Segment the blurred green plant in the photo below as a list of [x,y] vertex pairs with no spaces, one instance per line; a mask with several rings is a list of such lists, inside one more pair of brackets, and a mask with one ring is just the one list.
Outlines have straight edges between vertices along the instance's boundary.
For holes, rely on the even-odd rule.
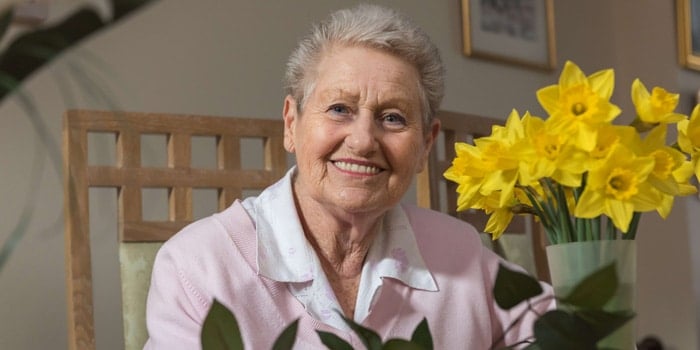
[[[343,316],[344,320],[361,340],[368,350],[433,350],[433,343],[427,320],[424,318],[418,325],[413,332],[410,340],[395,338],[382,342],[381,338],[377,333],[370,329],[362,326]],[[333,350],[340,350],[353,349],[351,345],[341,338],[334,334],[329,332],[317,331],[324,345]]]
[[[14,16],[15,5],[10,5],[0,8],[0,40],[8,41],[0,50],[0,103],[10,96],[16,96],[20,106],[26,114],[37,136],[38,146],[48,152],[49,159],[57,174],[61,174],[61,166],[60,143],[54,138],[45,124],[31,96],[21,89],[23,82],[38,70],[56,59],[69,49],[78,45],[86,38],[109,27],[125,18],[154,0],[110,0],[111,16],[105,19],[101,17],[97,10],[89,6],[84,6],[74,11],[58,22],[48,25],[27,29],[15,37],[8,39]],[[9,259],[18,243],[25,234],[32,218],[37,195],[36,186],[32,186],[26,203],[22,210],[18,221],[0,247],[0,272]],[[41,157],[35,155],[33,170],[30,176],[38,181],[41,171]],[[85,84],[78,78],[81,88],[92,95],[102,90],[94,84]],[[70,72],[85,80],[90,78],[78,67],[71,66]],[[63,95],[68,91],[61,91]]]
[[[557,298],[557,308],[538,316],[533,327],[533,337],[506,347],[499,347],[506,334],[529,312],[536,313],[531,303],[552,301],[547,296],[532,302],[533,298],[541,295],[543,290],[539,282],[528,274],[510,269],[501,264],[499,268],[494,287],[494,297],[499,307],[505,310],[509,310],[522,303],[527,303],[527,307],[493,344],[492,349],[562,350],[583,350],[600,349],[596,343],[621,327],[635,316],[631,310],[617,311],[608,311],[604,308],[616,291],[619,283],[614,264],[610,264],[593,273],[574,287],[568,295],[562,298]],[[244,350],[243,340],[234,314],[215,299],[203,324],[201,335],[202,350]],[[427,320],[423,320],[415,329],[410,340],[400,339],[391,339],[383,342],[377,333],[356,323],[350,319],[342,317],[360,339],[368,350],[433,350],[433,342]],[[284,329],[273,345],[273,350],[293,349],[298,325],[297,319]],[[322,343],[330,350],[353,350],[352,346],[344,340],[333,333],[317,331]]]
[[[533,327],[533,337],[516,344],[500,349],[555,350],[565,349],[576,350],[599,349],[598,342],[621,327],[635,316],[631,310],[613,311],[606,310],[606,306],[615,293],[619,284],[614,262],[594,272],[579,283],[564,298],[556,298],[557,308],[538,316]],[[544,293],[539,282],[528,274],[510,269],[501,264],[498,272],[494,288],[494,296],[497,304],[504,310],[508,310],[522,303],[527,303],[527,309],[504,331],[504,335],[528,312],[535,312],[531,304],[531,299]],[[537,301],[542,302],[547,301],[546,297]],[[502,336],[496,343],[502,341]]]
[[[202,350],[244,350],[242,337],[234,314],[215,299],[204,321],[201,333]],[[341,315],[345,321],[360,339],[368,350],[433,350],[433,343],[427,320],[424,318],[415,329],[410,340],[393,338],[382,343],[381,337],[371,329],[364,327]],[[272,350],[291,350],[294,345],[299,321],[298,319],[289,324],[279,335],[273,345]],[[322,342],[329,350],[353,350],[352,346],[344,340],[333,333],[316,331]]]

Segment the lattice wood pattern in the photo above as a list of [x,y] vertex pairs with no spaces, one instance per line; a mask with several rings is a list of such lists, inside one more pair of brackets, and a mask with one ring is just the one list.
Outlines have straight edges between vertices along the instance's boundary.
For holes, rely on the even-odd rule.
[[[417,204],[422,207],[440,210],[471,223],[479,230],[484,230],[489,217],[482,211],[467,211],[457,212],[456,208],[458,195],[456,191],[457,185],[444,179],[443,174],[451,164],[452,160],[455,156],[454,142],[465,142],[472,143],[475,138],[489,135],[494,125],[502,125],[503,121],[497,119],[467,114],[445,111],[440,111],[436,117],[441,120],[441,130],[443,137],[441,147],[444,147],[444,158],[438,157],[438,144],[434,146],[429,158],[429,165],[417,176]],[[532,238],[533,252],[538,278],[545,281],[549,281],[549,269],[547,263],[543,228],[539,223],[532,223]],[[527,221],[533,218],[526,216],[516,215],[505,233],[510,234],[523,234],[527,232]],[[494,249],[499,253],[503,253],[497,241],[494,241]],[[443,194],[439,188],[444,185],[446,189]]]
[[[162,242],[193,220],[192,188],[214,188],[218,190],[218,205],[221,210],[241,196],[243,190],[265,188],[281,178],[287,169],[286,156],[283,146],[283,120],[275,120],[183,115],[74,110],[65,113],[63,128],[65,235],[69,344],[70,349],[95,349],[90,250],[88,197],[90,187],[110,187],[118,189],[118,229],[120,242]],[[88,165],[88,135],[91,131],[114,133],[116,138],[116,164],[112,166]],[[142,217],[142,188],[168,188],[169,218],[164,221],[145,221]],[[167,167],[141,167],[141,136],[145,134],[165,134],[167,139]],[[192,168],[192,136],[212,136],[216,138],[217,169]],[[261,138],[263,142],[264,169],[242,169],[240,140],[244,138]]]

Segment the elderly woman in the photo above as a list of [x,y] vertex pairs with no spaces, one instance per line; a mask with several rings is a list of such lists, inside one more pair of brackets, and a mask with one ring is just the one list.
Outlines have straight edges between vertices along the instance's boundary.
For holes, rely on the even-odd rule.
[[147,319],[150,337],[147,349],[189,349],[199,347],[201,326],[214,298],[235,313],[247,348],[269,349],[281,330],[296,319],[300,320],[296,346],[301,349],[324,348],[315,330],[333,332],[357,347],[362,343],[343,320],[341,314],[379,333],[384,338],[407,338],[424,316],[428,320],[436,349],[487,349],[494,343],[513,344],[532,333],[532,313],[515,323],[522,310],[504,312],[493,302],[492,287],[500,259],[482,246],[473,226],[440,213],[399,204],[417,172],[423,168],[441,124],[434,118],[443,94],[443,68],[437,50],[423,31],[393,11],[375,6],[364,5],[334,13],[301,41],[289,59],[286,75],[288,96],[284,99],[285,148],[296,155],[297,165],[282,179],[255,197],[236,202],[224,211],[190,225],[164,245],[156,258],[148,300]]

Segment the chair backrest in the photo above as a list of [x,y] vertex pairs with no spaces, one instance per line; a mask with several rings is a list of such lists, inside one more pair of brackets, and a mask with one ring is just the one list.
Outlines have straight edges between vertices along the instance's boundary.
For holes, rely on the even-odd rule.
[[[475,138],[489,135],[494,125],[503,124],[502,120],[480,116],[446,111],[439,111],[436,117],[441,120],[441,134],[434,146],[429,158],[429,164],[417,177],[416,184],[417,204],[422,207],[438,210],[471,223],[479,230],[483,230],[489,217],[482,211],[465,211],[457,212],[456,207],[457,199],[456,184],[445,179],[442,174],[447,170],[455,156],[454,142],[463,142],[472,143]],[[530,231],[532,246],[532,258],[537,277],[542,280],[549,281],[549,272],[546,256],[544,234],[542,226],[534,221],[531,215],[516,215],[504,234],[525,234]],[[498,239],[492,243],[492,248],[507,259],[512,258]]]
[[[88,201],[90,187],[111,187],[117,189],[118,207],[118,225],[125,340],[127,349],[141,349],[147,338],[145,323],[145,303],[155,253],[164,241],[193,220],[192,188],[218,189],[218,205],[221,210],[241,196],[243,190],[260,190],[270,185],[282,177],[287,169],[286,153],[283,147],[283,120],[277,120],[99,111],[73,110],[65,113],[63,129],[65,237],[69,344],[70,349],[95,349]],[[114,133],[116,141],[116,166],[88,165],[88,136],[90,132]],[[145,221],[142,215],[142,192],[143,188],[163,188],[168,190],[169,219],[164,221]],[[167,142],[167,167],[142,167],[141,162],[141,135],[165,135]],[[217,166],[214,170],[191,167],[193,136],[207,136],[216,138]],[[262,139],[264,162],[263,169],[241,169],[241,143],[242,139]]]

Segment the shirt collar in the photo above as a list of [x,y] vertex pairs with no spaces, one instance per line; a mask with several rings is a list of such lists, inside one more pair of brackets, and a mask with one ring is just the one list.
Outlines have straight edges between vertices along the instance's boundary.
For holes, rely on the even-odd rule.
[[376,238],[368,253],[363,270],[363,279],[375,282],[382,278],[388,277],[396,279],[413,288],[431,291],[438,291],[437,286],[423,259],[416,241],[414,232],[404,211],[401,206],[395,206],[387,212],[383,220],[382,231]]
[[[259,274],[278,282],[306,282],[314,279],[317,273],[322,273],[318,259],[313,249],[306,239],[297,213],[292,190],[292,180],[297,168],[293,166],[282,179],[262,192],[258,197],[246,199],[243,204],[255,221],[257,237],[257,266]],[[382,229],[370,248],[363,270],[361,279],[370,298],[374,286],[381,283],[381,278],[388,277],[399,280],[410,287],[432,291],[437,291],[437,286],[421,255],[410,223],[402,207],[396,206],[387,212],[383,220]],[[364,286],[359,286],[361,295]]]

